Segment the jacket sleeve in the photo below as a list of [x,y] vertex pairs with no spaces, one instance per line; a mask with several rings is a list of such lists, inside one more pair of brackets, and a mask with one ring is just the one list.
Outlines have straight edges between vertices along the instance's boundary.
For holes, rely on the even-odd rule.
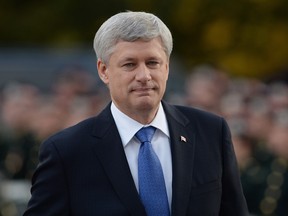
[[40,149],[39,156],[39,164],[34,174],[32,179],[31,198],[28,204],[28,207],[26,211],[23,216],[45,216],[60,215],[62,216],[69,215],[69,207],[67,183],[65,178],[65,174],[62,161],[54,142],[49,140],[42,144]]
[[228,126],[225,120],[223,118],[222,129],[222,153],[223,163],[222,186],[222,196],[221,203],[220,216],[249,216],[248,210],[245,198],[243,192],[241,182],[240,183],[239,171],[233,146],[232,141],[231,134]]

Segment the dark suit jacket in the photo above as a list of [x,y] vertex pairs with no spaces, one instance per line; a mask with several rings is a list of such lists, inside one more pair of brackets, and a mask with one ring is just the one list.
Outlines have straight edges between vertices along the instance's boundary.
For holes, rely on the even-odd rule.
[[[111,113],[109,104],[97,117],[90,118],[51,137],[42,144],[39,157],[40,161],[32,180],[32,197],[24,216],[64,216],[68,215],[79,216],[146,216],[145,211],[140,200],[126,159],[121,140]],[[173,177],[172,190],[172,216],[248,216],[246,204],[239,179],[237,166],[229,130],[226,123],[221,117],[188,107],[172,106],[162,101],[167,118],[169,127],[171,144]],[[181,136],[185,137],[187,141],[181,140]]]

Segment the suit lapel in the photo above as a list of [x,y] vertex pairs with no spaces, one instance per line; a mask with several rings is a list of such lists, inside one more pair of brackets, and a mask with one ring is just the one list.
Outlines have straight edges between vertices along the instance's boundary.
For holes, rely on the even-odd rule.
[[97,124],[95,124],[94,130],[93,134],[100,140],[95,143],[94,148],[97,155],[104,168],[106,173],[110,180],[113,186],[115,191],[120,199],[131,213],[131,215],[143,216],[146,215],[144,208],[139,198],[137,190],[135,186],[133,178],[130,171],[129,165],[126,158],[121,139],[116,126],[114,120],[110,111],[110,105],[108,105],[104,111],[97,117]]
[[[130,171],[121,140],[120,136],[110,110],[110,103],[97,118],[96,123],[94,127],[93,134],[98,140],[94,146],[95,151],[107,174],[114,188],[120,199],[131,213],[131,215],[146,216],[145,210],[141,202]],[[187,127],[189,121],[185,116],[172,106],[162,102],[166,115],[168,123],[170,134],[172,158],[173,180],[172,187],[172,216],[182,216],[186,215],[186,211],[188,204],[190,194],[193,170],[195,138],[195,131],[193,128]]]
[[172,216],[182,216],[186,215],[190,193],[192,178],[194,163],[194,157],[195,135],[195,130],[191,129],[188,130],[187,124],[188,126],[189,120],[185,116],[173,107],[163,102],[163,106],[165,111],[169,127],[171,144],[172,160],[173,177],[172,190]]

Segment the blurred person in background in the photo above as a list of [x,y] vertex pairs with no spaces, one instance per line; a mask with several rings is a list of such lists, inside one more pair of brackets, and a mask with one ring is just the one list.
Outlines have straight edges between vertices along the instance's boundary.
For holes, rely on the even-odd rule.
[[221,71],[214,66],[206,65],[201,65],[196,67],[192,70],[190,75],[189,75],[185,84],[186,90],[185,88],[186,94],[186,104],[195,107],[208,111],[220,114],[219,103],[220,99],[225,92],[228,84],[228,79],[226,75]]
[[[217,82],[217,79],[211,79],[211,68],[207,71],[208,67],[196,67],[193,71],[197,73],[190,75],[187,84],[189,103],[191,106],[195,106],[218,113],[225,117],[231,129],[233,142],[241,176],[241,180],[243,187],[249,210],[252,215],[265,215],[286,216],[288,207],[287,202],[288,186],[287,169],[288,141],[287,120],[288,98],[287,84],[280,82],[276,82],[269,84],[265,84],[259,80],[251,79],[229,79],[224,91],[221,82]],[[212,77],[218,77],[214,73],[220,73],[216,70],[212,70],[214,75]],[[218,87],[220,90],[215,91]]]
[[56,104],[55,100],[51,94],[47,95],[48,94],[42,94],[40,100],[39,98],[39,103],[38,107],[33,116],[31,119],[31,130],[39,144],[49,136],[61,129],[63,129],[65,122],[68,121],[68,114],[67,110],[62,109]]
[[97,114],[103,107],[105,102],[109,100],[108,91],[102,91],[100,86],[96,84],[95,78],[87,71],[80,67],[73,66],[69,66],[57,73],[57,76],[52,83],[51,89],[45,92],[41,91],[36,85],[30,83],[18,81],[4,84],[1,94],[0,139],[0,176],[9,179],[30,179],[38,161],[38,149],[41,142],[49,136],[59,130],[77,123],[87,117]]
[[5,179],[30,179],[31,175],[35,168],[30,166],[30,160],[31,150],[35,144],[34,136],[31,132],[31,120],[38,107],[39,89],[32,84],[20,82],[14,82],[6,84],[2,91],[2,103],[0,128],[1,126],[0,135],[0,172]]
[[[288,193],[287,186],[288,182],[287,173],[287,153],[288,133],[287,128],[283,127],[286,118],[283,110],[287,110],[288,107],[286,102],[287,96],[283,91],[286,87],[286,85],[277,86],[273,85],[267,85],[255,80],[242,80],[238,88],[236,84],[230,91],[230,94],[238,89],[236,96],[240,94],[240,96],[229,99],[226,103],[222,104],[222,112],[227,118],[232,130],[233,143],[235,147],[236,156],[238,161],[244,193],[246,198],[250,213],[254,215],[272,215],[283,216],[287,215],[288,206],[286,202]],[[236,122],[232,119],[238,119]],[[277,123],[282,122],[282,124]]]
[[76,97],[75,97],[70,106],[68,119],[65,123],[64,128],[74,125],[82,120],[92,116],[94,116],[100,112],[104,107],[104,105],[108,102],[110,97],[109,96],[106,91],[101,91],[101,88],[100,91],[94,92],[92,92],[86,95],[80,95]]
[[36,146],[37,150],[37,143],[31,130],[31,121],[38,107],[39,90],[37,87],[30,83],[19,81],[13,81],[6,84],[1,90],[0,124],[0,216],[17,216],[23,214],[23,207],[26,206],[29,195],[29,187],[27,188],[28,183],[31,178],[36,166],[35,162],[33,160],[33,152]]
[[276,81],[274,82],[269,84],[269,88],[268,92],[267,99],[272,111],[275,113],[279,110],[287,109],[288,105],[288,84],[280,81]]
[[104,88],[97,84],[95,79],[90,72],[81,67],[73,65],[74,66],[68,66],[58,72],[52,83],[51,89],[47,92],[43,92],[39,97],[39,101],[37,110],[35,110],[33,115],[30,120],[31,124],[31,131],[38,145],[33,148],[32,160],[35,168],[38,162],[38,153],[41,141],[42,142],[50,136],[60,130],[78,123],[82,120],[95,115],[104,107],[104,105],[109,99],[108,90],[101,90]]
[[1,89],[0,116],[0,216],[7,216],[22,215],[24,211],[22,206],[26,207],[30,194],[26,187],[32,176],[38,163],[38,155],[40,143],[55,132],[77,123],[83,119],[93,115],[98,112],[103,108],[104,101],[109,100],[108,91],[102,87],[95,85],[95,80],[87,71],[78,67],[72,66],[58,72],[57,79],[52,81],[53,87],[50,89],[42,89],[31,83],[19,81],[15,81],[7,83]]
[[270,171],[266,181],[266,187],[264,195],[261,201],[260,208],[262,213],[266,213],[273,214],[281,216],[288,215],[288,207],[287,203],[288,197],[288,106],[286,109],[278,110],[274,115],[273,121],[270,132],[268,137],[268,141],[267,148],[273,153],[274,157],[270,165]]
[[87,95],[94,91],[99,86],[96,81],[95,77],[88,71],[84,68],[76,65],[72,66],[68,66],[58,71],[52,83],[51,89],[52,91],[54,101],[59,109],[63,109],[65,112],[69,112],[69,110],[73,103],[75,98],[82,95]]
[[109,92],[104,88],[103,84],[97,82],[97,81],[93,74],[88,71],[84,68],[75,65],[66,67],[58,72],[51,86],[52,106],[56,108],[61,113],[60,122],[62,122],[62,129],[71,126],[88,117],[98,114],[109,100]]
[[254,178],[259,179],[259,184],[251,182],[250,189],[254,186],[254,192],[258,195],[259,201],[250,203],[251,208],[255,213],[263,215],[277,215],[281,216],[288,215],[288,207],[287,203],[288,197],[287,155],[288,139],[288,132],[287,127],[288,119],[287,117],[288,103],[287,85],[283,84],[279,85],[274,83],[267,85],[265,93],[261,95],[255,95],[249,106],[249,117],[248,121],[249,127],[248,133],[253,139],[255,143],[255,148],[254,157],[258,164],[259,165],[254,167]]
[[268,147],[270,151],[281,157],[288,159],[288,113],[288,109],[283,109],[282,111],[278,110],[278,112],[274,114],[273,122],[272,125],[271,129],[271,133],[268,134]]

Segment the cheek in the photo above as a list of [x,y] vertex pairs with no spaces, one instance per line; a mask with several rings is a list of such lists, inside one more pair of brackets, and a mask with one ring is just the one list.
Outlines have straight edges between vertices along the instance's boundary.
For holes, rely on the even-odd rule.
[[110,91],[113,91],[113,93],[118,95],[121,96],[121,94],[126,94],[127,88],[128,90],[129,83],[127,79],[123,77],[119,76],[118,77],[114,76],[116,77],[111,77],[109,81],[109,85],[108,85],[110,89]]
[[164,66],[162,67],[160,67],[162,68],[154,73],[150,73],[153,74],[154,74],[154,75],[153,79],[160,83],[160,82],[163,83],[168,81],[169,74],[169,70]]
[[169,75],[168,77],[169,74],[168,71],[165,76],[165,82],[169,81],[168,80]]
[[166,83],[168,80],[169,74],[169,70],[168,69],[163,72],[162,76]]
[[160,81],[162,86],[166,86],[168,79],[168,73],[162,74],[162,77],[159,78]]

